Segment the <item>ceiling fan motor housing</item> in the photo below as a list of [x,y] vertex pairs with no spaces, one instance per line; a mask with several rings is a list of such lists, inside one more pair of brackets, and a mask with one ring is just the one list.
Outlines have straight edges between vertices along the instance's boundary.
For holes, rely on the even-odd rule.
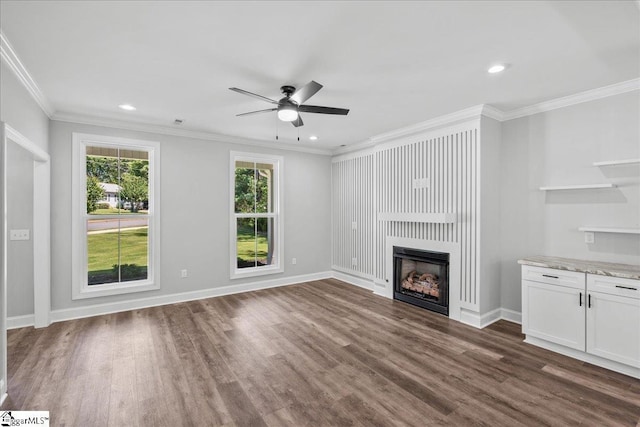
[[296,88],[293,86],[287,85],[285,85],[281,87],[281,92],[288,98],[295,92]]

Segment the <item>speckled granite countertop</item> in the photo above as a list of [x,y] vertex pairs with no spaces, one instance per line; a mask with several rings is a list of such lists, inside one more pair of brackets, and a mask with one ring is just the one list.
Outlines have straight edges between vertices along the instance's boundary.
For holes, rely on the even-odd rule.
[[542,256],[533,256],[518,260],[518,264],[540,267],[571,271],[588,273],[623,278],[640,280],[640,265],[621,264],[604,262],[590,261],[556,257]]

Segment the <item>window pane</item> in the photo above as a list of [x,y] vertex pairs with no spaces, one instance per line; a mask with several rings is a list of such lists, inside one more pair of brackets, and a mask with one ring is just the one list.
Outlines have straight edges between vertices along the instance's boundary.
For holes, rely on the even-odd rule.
[[255,218],[237,218],[237,268],[247,268],[256,266],[256,247],[255,224]]
[[274,257],[274,234],[275,236],[274,222],[274,218],[256,218],[256,225],[257,234],[256,245],[257,249],[256,250],[257,266],[271,265],[277,263],[277,261]]
[[112,219],[110,220],[87,220],[87,227],[88,281],[88,285],[94,285],[118,282],[119,278],[119,219]]
[[87,214],[112,214],[121,212],[145,214],[148,209],[148,194],[149,190],[148,177],[149,167],[148,152],[136,150],[123,150],[99,147],[87,147],[86,167],[87,173]]
[[[270,168],[257,169],[256,196],[256,212],[263,213],[273,212],[273,202],[272,198],[273,190],[273,170]],[[270,165],[258,165],[261,166],[272,166]]]
[[120,150],[119,153],[120,181],[119,179],[120,193],[120,206],[126,213],[147,214],[149,206],[149,184],[148,177],[149,169],[148,152],[135,150]]
[[87,214],[110,214],[117,213],[118,195],[120,188],[118,184],[119,180],[119,172],[117,150],[111,149],[107,152],[114,155],[106,156],[104,155],[100,156],[90,155],[92,146],[87,148],[86,166],[87,176],[86,186]]
[[236,162],[235,177],[235,195],[234,200],[236,213],[251,213],[255,212],[255,170],[252,166],[247,168],[247,162]]
[[147,279],[148,271],[148,218],[144,217],[138,218],[124,218],[120,220],[120,281],[122,282]]

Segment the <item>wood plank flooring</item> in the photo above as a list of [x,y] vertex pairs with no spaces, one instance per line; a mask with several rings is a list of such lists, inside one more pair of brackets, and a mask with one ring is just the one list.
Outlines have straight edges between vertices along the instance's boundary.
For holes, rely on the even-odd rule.
[[336,280],[329,280],[58,323],[44,329],[23,328],[8,332],[9,396],[1,409],[28,410],[49,410],[53,426],[316,426],[471,425],[516,426],[564,425],[635,426],[640,422],[640,381],[523,343],[519,325],[500,321],[481,331],[401,302],[389,300]]

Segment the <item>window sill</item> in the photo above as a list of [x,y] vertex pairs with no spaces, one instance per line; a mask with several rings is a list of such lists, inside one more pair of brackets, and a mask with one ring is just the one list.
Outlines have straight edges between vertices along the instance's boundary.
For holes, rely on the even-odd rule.
[[280,266],[275,266],[271,267],[262,267],[242,269],[242,270],[233,269],[231,274],[230,279],[239,279],[247,277],[254,277],[275,274],[284,272],[284,269]]
[[124,294],[161,289],[159,283],[150,281],[141,281],[125,283],[84,286],[79,292],[75,291],[72,296],[72,300],[76,300]]

